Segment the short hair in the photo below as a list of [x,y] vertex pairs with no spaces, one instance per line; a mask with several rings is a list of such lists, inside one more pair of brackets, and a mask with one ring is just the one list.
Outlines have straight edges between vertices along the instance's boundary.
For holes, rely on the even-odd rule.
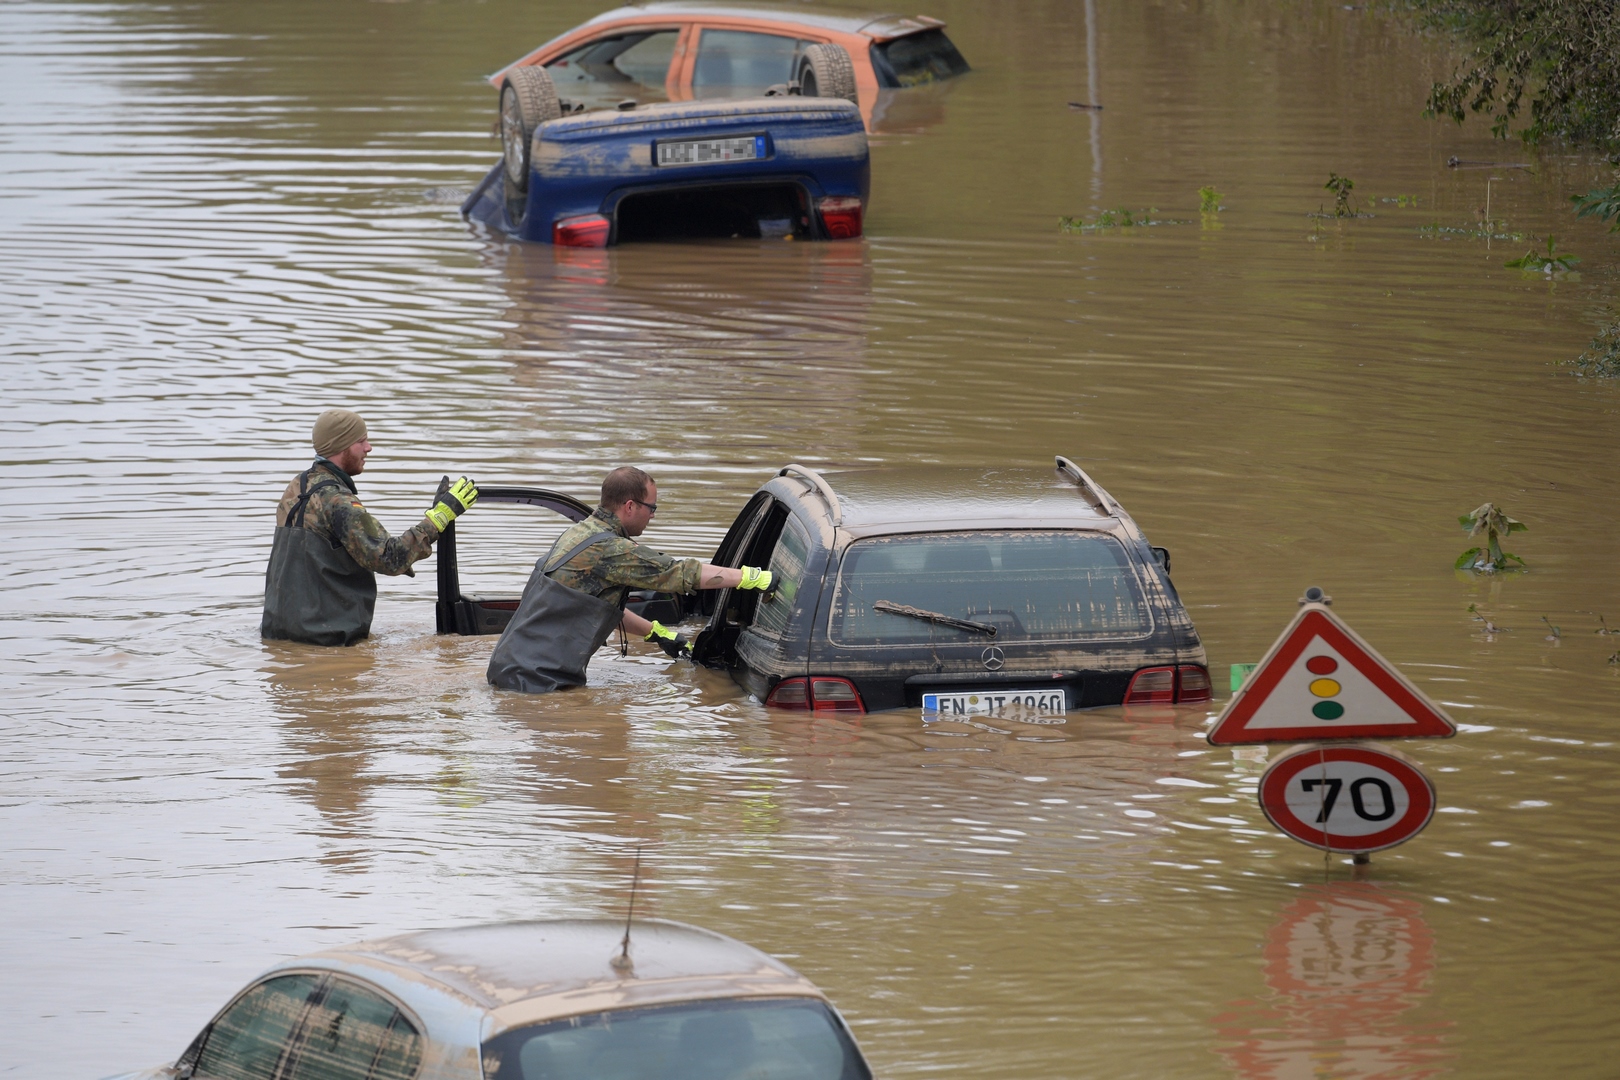
[[601,489],[601,503],[604,508],[611,510],[617,508],[627,501],[644,499],[654,480],[647,472],[632,466],[622,466],[611,471],[604,479]]

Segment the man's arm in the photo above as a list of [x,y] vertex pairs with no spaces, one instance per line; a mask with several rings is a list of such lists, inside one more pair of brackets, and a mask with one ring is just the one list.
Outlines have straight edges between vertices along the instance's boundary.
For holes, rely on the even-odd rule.
[[627,636],[637,639],[645,639],[649,633],[652,625],[650,621],[632,612],[627,610],[622,613],[621,628]]
[[359,565],[374,572],[392,576],[409,573],[411,565],[430,554],[434,542],[439,538],[439,530],[427,519],[397,537],[391,537],[383,526],[363,506],[356,497],[346,492],[321,492],[331,535]]
[[740,584],[742,579],[743,570],[716,566],[711,564],[704,564],[700,571],[700,588],[705,589],[712,589],[733,588]]

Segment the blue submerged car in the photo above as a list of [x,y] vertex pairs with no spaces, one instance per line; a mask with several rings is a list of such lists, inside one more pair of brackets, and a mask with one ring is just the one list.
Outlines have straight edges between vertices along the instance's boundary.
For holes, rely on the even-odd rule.
[[860,237],[870,186],[868,141],[859,107],[845,97],[801,97],[795,84],[767,97],[641,104],[627,99],[619,108],[583,111],[559,99],[544,67],[513,68],[501,90],[502,157],[461,207],[464,216],[519,239],[576,247],[600,247],[632,241],[717,238],[844,239]]

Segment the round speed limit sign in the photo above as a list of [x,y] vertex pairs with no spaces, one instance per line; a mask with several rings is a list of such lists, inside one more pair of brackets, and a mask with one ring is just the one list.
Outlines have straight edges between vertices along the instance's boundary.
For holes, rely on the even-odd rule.
[[1426,776],[1404,757],[1365,745],[1306,746],[1279,759],[1263,774],[1259,789],[1262,811],[1279,830],[1308,845],[1330,851],[1358,854],[1382,850],[1410,840],[1428,824],[1437,803],[1434,788]]

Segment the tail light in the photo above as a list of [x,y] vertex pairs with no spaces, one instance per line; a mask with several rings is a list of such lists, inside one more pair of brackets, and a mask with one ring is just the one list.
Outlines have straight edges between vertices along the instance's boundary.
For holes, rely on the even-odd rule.
[[1175,699],[1175,668],[1166,666],[1141,669],[1133,677],[1125,695],[1124,704],[1129,705],[1152,704],[1173,704]]
[[1131,680],[1124,699],[1126,705],[1208,703],[1212,698],[1212,685],[1207,669],[1199,665],[1181,665],[1176,667],[1166,666],[1140,669]]
[[1177,702],[1183,704],[1206,703],[1212,700],[1212,683],[1207,669],[1198,665],[1182,665],[1177,668],[1178,679]]
[[611,221],[603,215],[593,214],[560,219],[553,223],[552,240],[554,245],[567,247],[600,248],[606,247],[611,229]]
[[812,677],[810,681],[811,687],[811,699],[815,710],[866,713],[865,707],[855,686],[848,679],[829,677]]
[[830,239],[843,239],[860,238],[863,230],[863,207],[860,198],[836,196],[818,199],[816,205],[825,232]]
[[812,677],[793,677],[780,681],[766,698],[766,706],[799,711],[825,711],[863,713],[867,711],[856,687],[847,678],[816,676]]

